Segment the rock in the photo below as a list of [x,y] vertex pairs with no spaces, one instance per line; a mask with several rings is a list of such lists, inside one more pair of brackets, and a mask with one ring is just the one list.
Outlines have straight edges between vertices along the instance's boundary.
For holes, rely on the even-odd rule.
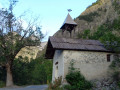
[[91,82],[95,84],[94,85],[92,89],[93,90],[120,90],[117,86],[115,81],[113,80],[111,79],[113,78],[104,78],[100,80],[94,80]]

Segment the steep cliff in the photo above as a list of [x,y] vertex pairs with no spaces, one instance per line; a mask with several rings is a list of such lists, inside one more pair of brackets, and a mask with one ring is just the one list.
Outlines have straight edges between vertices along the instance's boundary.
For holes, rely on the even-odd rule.
[[[97,0],[96,2],[89,6],[87,8],[82,14],[81,12],[81,15],[76,18],[75,21],[78,24],[74,33],[74,30],[72,33],[72,38],[78,38],[78,34],[83,33],[83,31],[87,30],[89,29],[91,33],[92,33],[96,32],[97,28],[104,24],[109,24],[109,25],[114,23],[114,20],[119,19],[120,15],[120,0]],[[56,32],[54,36],[59,37],[69,37],[69,32],[65,31],[63,36],[61,33],[61,30],[57,31],[59,32]],[[118,34],[118,31],[114,30],[111,32]]]

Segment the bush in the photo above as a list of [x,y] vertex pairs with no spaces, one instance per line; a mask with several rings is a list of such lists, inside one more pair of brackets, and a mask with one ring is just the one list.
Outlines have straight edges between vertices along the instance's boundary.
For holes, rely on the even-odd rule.
[[77,71],[74,71],[76,72],[70,72],[67,76],[66,74],[66,78],[67,82],[71,85],[66,85],[65,88],[69,90],[84,90],[92,88],[92,85],[89,81],[85,80],[84,76],[79,73],[81,72]]
[[44,56],[41,56],[35,59],[36,60],[32,60],[29,62],[28,60],[24,60],[23,62],[23,58],[19,58],[14,61],[13,69],[13,73],[14,83],[17,85],[29,85],[34,84],[32,85],[36,84],[34,85],[43,84],[47,84],[47,82],[51,82],[52,72],[52,61],[50,60],[45,59]]
[[5,82],[6,80],[6,68],[4,67],[0,67],[0,81],[1,81]]
[[5,86],[5,82],[1,81],[0,82],[0,88],[6,87]]
[[80,71],[77,71],[73,66],[74,62],[72,60],[70,64],[72,66],[68,69],[70,69],[68,74],[66,75],[66,79],[69,84],[70,85],[65,85],[65,87],[64,88],[68,90],[84,90],[91,89],[92,88],[92,84],[88,81],[86,80],[84,76],[80,74]]
[[120,72],[116,72],[118,71],[114,72],[113,77],[114,80],[118,82],[120,81]]
[[119,11],[120,7],[120,5],[118,1],[117,0],[114,0],[113,4],[112,2],[112,6],[113,6],[115,11]]
[[90,13],[85,15],[81,15],[77,18],[79,18],[79,20],[84,20],[90,22],[92,22],[94,20],[94,16],[100,16],[100,14],[96,12],[92,12]]
[[115,60],[113,61],[112,62],[110,66],[110,67],[114,72],[112,76],[113,79],[116,83],[119,88],[120,88],[120,70],[119,72],[120,66],[120,60],[118,55],[117,55]]
[[62,77],[58,77],[57,80],[56,78],[54,82],[49,84],[48,90],[62,90],[62,87],[60,88],[61,83],[62,79]]

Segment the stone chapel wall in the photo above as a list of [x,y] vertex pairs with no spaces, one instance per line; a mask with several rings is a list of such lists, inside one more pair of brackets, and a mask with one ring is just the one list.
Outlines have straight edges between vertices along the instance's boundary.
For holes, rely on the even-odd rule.
[[[76,51],[64,50],[63,54],[64,54],[63,58],[64,62],[64,78],[68,72],[68,68],[70,65],[70,61],[73,60],[75,61],[74,66],[77,70],[78,70],[84,75],[87,80],[99,79],[104,77],[108,77],[108,75],[111,75],[111,72],[109,68],[109,65],[112,63],[113,57],[112,53],[100,52],[84,51]],[[107,55],[110,55],[110,61],[107,61]]]

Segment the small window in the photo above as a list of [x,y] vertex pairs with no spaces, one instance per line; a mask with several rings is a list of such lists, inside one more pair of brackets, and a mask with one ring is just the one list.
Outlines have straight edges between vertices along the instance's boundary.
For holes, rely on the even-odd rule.
[[107,62],[110,62],[110,54],[107,54]]

